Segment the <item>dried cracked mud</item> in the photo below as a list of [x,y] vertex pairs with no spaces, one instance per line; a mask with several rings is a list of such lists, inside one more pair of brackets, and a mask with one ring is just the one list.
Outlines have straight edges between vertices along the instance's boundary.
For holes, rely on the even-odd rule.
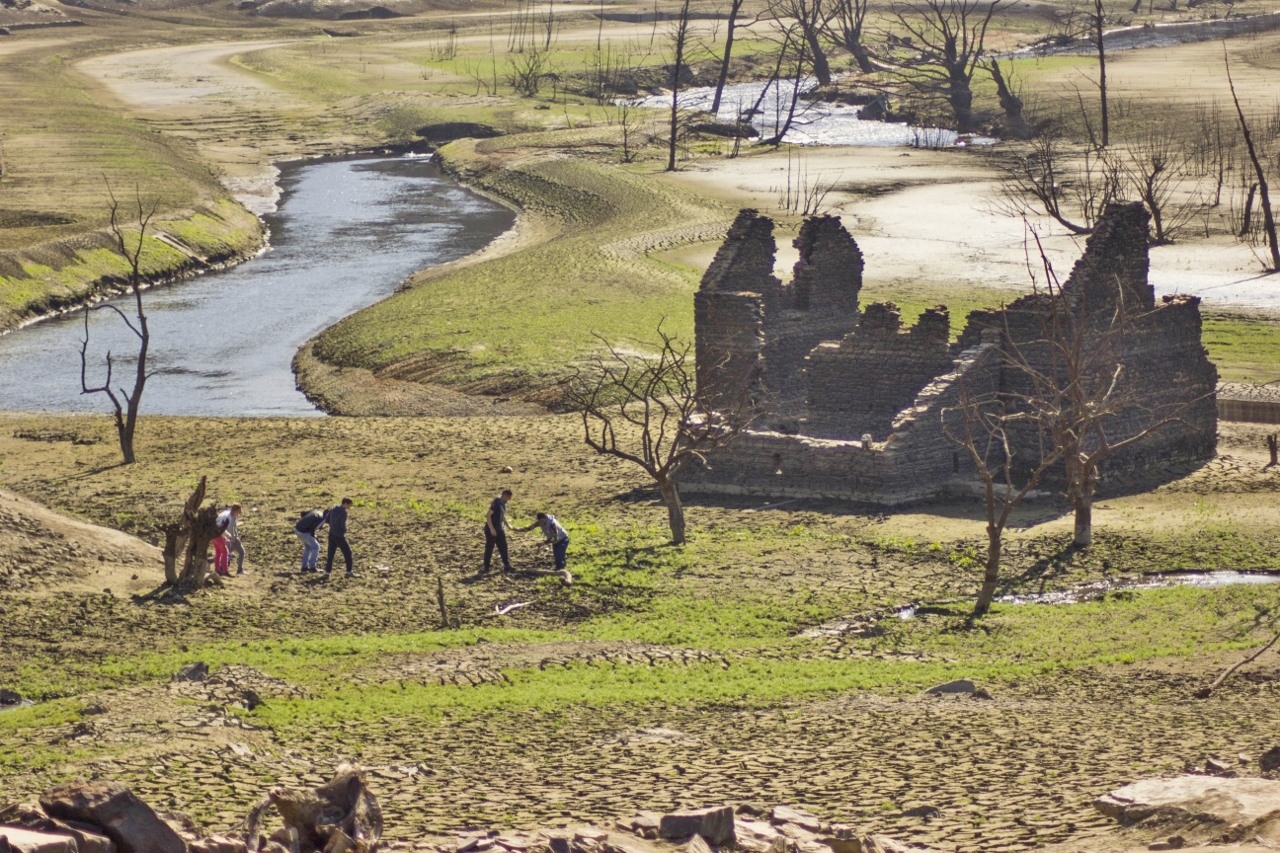
[[[866,631],[709,650],[687,642],[593,638],[589,628],[605,618],[633,618],[639,632],[671,590],[726,602],[749,600],[767,614],[774,602],[807,602],[813,613],[787,628],[792,634],[846,613],[882,613],[907,602],[965,598],[974,577],[924,550],[874,542],[901,520],[834,506],[802,505],[746,514],[744,505],[691,503],[690,518],[702,541],[734,541],[749,524],[790,534],[720,549],[677,568],[667,589],[628,582],[664,557],[648,530],[661,523],[661,509],[630,469],[584,454],[571,419],[254,421],[147,420],[140,464],[115,467],[107,422],[94,418],[9,417],[0,431],[0,485],[63,510],[149,538],[180,503],[195,476],[206,473],[220,500],[241,500],[251,573],[181,601],[134,601],[122,594],[67,588],[51,575],[0,592],[0,685],[49,667],[39,721],[0,730],[0,786],[15,800],[73,776],[116,778],[159,807],[185,811],[210,828],[231,829],[266,788],[321,784],[341,759],[366,764],[392,840],[410,842],[471,827],[531,828],[590,822],[605,826],[638,810],[741,802],[792,803],[864,829],[958,851],[1024,850],[1059,841],[1086,843],[1112,825],[1090,805],[1097,794],[1138,778],[1270,748],[1280,721],[1280,669],[1265,659],[1206,702],[1189,695],[1237,656],[1223,651],[1137,664],[1054,669],[992,686],[993,699],[926,697],[914,686],[775,700],[547,702],[505,706],[500,697],[531,677],[658,670],[689,681],[750,666],[786,668],[806,661],[940,663],[937,654],[876,641],[873,619]],[[498,576],[477,579],[480,512],[502,484],[516,489],[516,523],[542,506],[573,522],[572,561],[612,567],[567,589],[554,582]],[[1225,512],[1248,512],[1275,489],[1248,431],[1223,443],[1230,455],[1153,494],[1108,498],[1099,517],[1113,525],[1182,524],[1200,500],[1221,500]],[[293,572],[297,547],[288,530],[299,511],[349,493],[359,500],[351,526],[362,578],[322,581]],[[169,681],[179,667],[213,645],[230,662],[242,643],[270,649],[328,638],[337,645],[324,666],[294,684],[265,665],[217,665],[205,682]],[[272,711],[307,708],[316,698],[429,689],[460,699],[486,691],[497,700],[433,713],[393,705],[267,722]],[[444,586],[450,621],[469,634],[457,647],[364,654],[341,639],[432,631],[440,626],[436,581]],[[1030,585],[1066,585],[1105,570],[1091,564],[1036,572],[1036,526],[1012,550]],[[981,530],[970,515],[935,516],[932,529],[963,539]],[[517,566],[541,565],[531,539],[515,537]],[[1133,510],[1135,500],[1172,508],[1166,522]],[[163,655],[154,671],[118,667],[146,654]],[[553,638],[500,639],[510,628],[557,633]],[[935,817],[903,816],[921,805],[938,809]],[[14,433],[55,434],[65,440],[25,440]],[[494,607],[526,601],[530,604],[499,617]]]

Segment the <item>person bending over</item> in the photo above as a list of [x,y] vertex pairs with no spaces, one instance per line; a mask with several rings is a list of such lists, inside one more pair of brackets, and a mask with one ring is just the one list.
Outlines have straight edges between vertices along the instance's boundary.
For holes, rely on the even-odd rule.
[[302,566],[301,571],[305,573],[317,571],[320,546],[315,534],[327,519],[327,513],[317,509],[304,513],[296,524],[294,530],[303,545]]
[[526,527],[520,529],[520,531],[529,531],[539,527],[544,536],[545,543],[551,547],[556,570],[565,570],[567,549],[571,541],[567,533],[554,516],[543,512],[538,512],[534,523]]

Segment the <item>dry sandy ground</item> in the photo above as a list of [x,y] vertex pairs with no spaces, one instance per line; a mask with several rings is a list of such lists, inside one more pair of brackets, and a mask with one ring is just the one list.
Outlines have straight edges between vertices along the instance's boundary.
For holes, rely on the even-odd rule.
[[110,592],[119,597],[153,589],[164,580],[163,567],[159,549],[125,533],[85,522],[55,511],[6,490],[0,490],[0,589],[25,593],[68,592]]
[[278,174],[271,161],[300,157],[342,147],[342,139],[330,139],[323,130],[315,140],[299,141],[283,119],[316,114],[319,110],[229,62],[234,56],[290,43],[285,41],[254,41],[199,44],[130,51],[84,60],[76,68],[103,84],[105,91],[127,111],[156,124],[165,133],[193,140],[202,154],[220,171],[223,183],[246,208],[257,214],[273,211],[280,192],[274,181]]
[[[778,213],[778,191],[786,186],[788,157],[798,157],[812,182],[834,182],[839,188],[828,197],[827,209],[844,217],[867,256],[867,281],[888,285],[997,288],[1014,293],[1028,289],[1028,227],[1022,220],[999,212],[996,175],[982,153],[962,150],[935,151],[888,148],[828,148],[696,161],[668,178],[730,203]],[[78,68],[101,81],[128,110],[159,123],[166,131],[189,136],[227,174],[226,181],[253,210],[268,209],[274,200],[269,161],[298,154],[299,143],[271,131],[279,116],[312,108],[231,62],[236,55],[286,43],[259,41],[171,47],[127,52],[81,62]],[[1152,280],[1158,294],[1193,292],[1211,303],[1280,308],[1280,291],[1259,275],[1259,262],[1248,248],[1227,240],[1189,241],[1152,250]],[[1227,97],[1218,43],[1118,53],[1112,83],[1116,97],[1184,97],[1190,80],[1198,99]],[[1031,219],[1060,275],[1065,275],[1080,250],[1080,242],[1044,217]],[[1255,58],[1236,71],[1246,102],[1261,106],[1275,98],[1280,77]],[[705,267],[716,246],[703,244],[676,253],[676,260]],[[1233,50],[1267,53],[1280,41],[1280,34],[1232,43]],[[605,29],[612,38],[648,36],[651,26],[619,25]],[[596,38],[594,26],[568,27],[559,36],[568,41]],[[795,254],[781,234],[780,271],[789,272]],[[226,125],[232,117],[253,125],[253,143]],[[383,52],[407,51],[427,42],[377,43]],[[1081,72],[1070,68],[1062,73],[1063,86]]]

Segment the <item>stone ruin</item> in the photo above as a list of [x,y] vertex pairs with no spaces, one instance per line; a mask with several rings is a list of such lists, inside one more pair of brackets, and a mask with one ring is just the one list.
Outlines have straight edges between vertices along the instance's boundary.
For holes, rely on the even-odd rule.
[[[958,404],[962,388],[1017,394],[1029,384],[1025,370],[1010,363],[1008,353],[1016,351],[1037,369],[1050,356],[1041,341],[1056,298],[1088,306],[1088,317],[1107,319],[1123,298],[1135,318],[1122,336],[1110,336],[1130,404],[1108,426],[1113,441],[1143,431],[1152,411],[1178,411],[1178,418],[1109,458],[1099,471],[1102,477],[1129,474],[1158,478],[1177,467],[1214,456],[1217,447],[1216,370],[1201,343],[1200,299],[1193,296],[1166,297],[1157,304],[1148,279],[1148,215],[1140,203],[1113,206],[1099,223],[1059,294],[1031,293],[1002,308],[972,311],[958,340],[951,341],[949,312],[942,306],[928,309],[907,329],[894,303],[859,305],[863,256],[837,216],[807,218],[794,244],[800,253],[791,283],[785,285],[773,274],[776,247],[771,220],[753,210],[741,210],[694,297],[698,386],[719,410],[758,412],[747,431],[680,475],[686,493],[841,499],[885,505],[905,504],[971,488],[976,475],[968,456],[945,436],[942,414]],[[1037,432],[1014,435],[1015,458],[1039,457]]]

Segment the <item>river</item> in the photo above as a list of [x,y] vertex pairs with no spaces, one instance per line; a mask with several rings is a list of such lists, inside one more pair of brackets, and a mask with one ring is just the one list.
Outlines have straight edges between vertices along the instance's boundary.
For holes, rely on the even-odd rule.
[[[271,249],[244,264],[143,293],[151,330],[150,362],[155,372],[144,390],[142,413],[195,416],[293,416],[322,414],[297,390],[290,363],[299,345],[338,320],[393,293],[399,283],[415,271],[454,260],[480,249],[513,225],[513,212],[454,183],[423,158],[351,157],[282,164],[280,210],[264,217],[271,231]],[[109,411],[105,395],[81,395],[79,349],[84,330],[83,312],[76,311],[0,336],[0,410]],[[116,384],[131,383],[138,342],[114,312],[103,310],[90,313],[89,382],[98,384],[105,374],[105,352],[113,353]],[[132,302],[118,302],[128,314]]]

